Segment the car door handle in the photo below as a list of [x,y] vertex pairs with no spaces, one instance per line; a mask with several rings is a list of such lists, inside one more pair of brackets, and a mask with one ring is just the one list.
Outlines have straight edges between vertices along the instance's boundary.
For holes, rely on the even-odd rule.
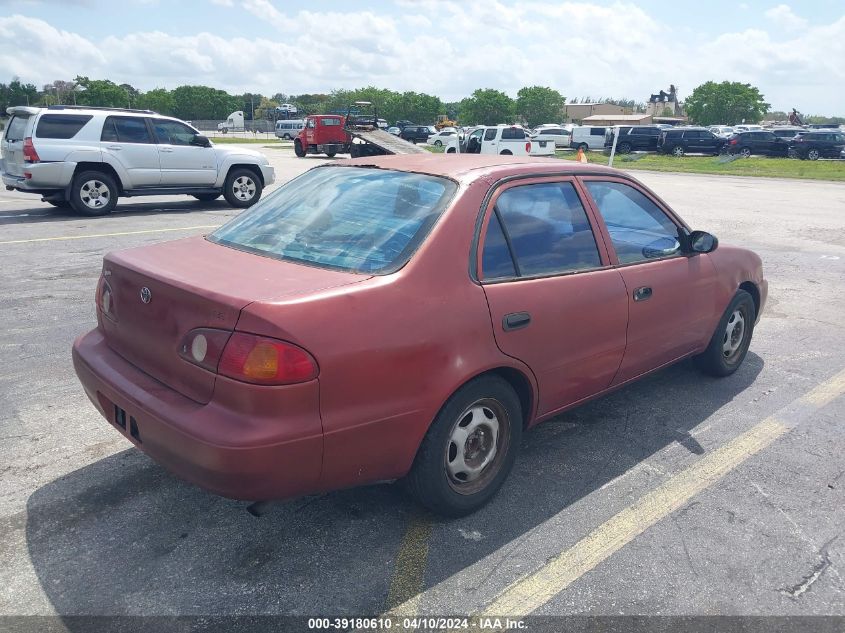
[[504,330],[508,331],[525,327],[529,325],[531,320],[530,314],[526,312],[520,312],[516,313],[507,314],[503,319],[502,325]]
[[118,151],[122,150],[122,147],[121,146],[113,145],[109,145],[111,146],[107,146],[107,149],[114,151]]
[[653,292],[651,287],[641,287],[636,289],[633,293],[633,297],[634,301],[643,301],[648,299],[652,297]]
[[159,148],[159,151],[165,153],[171,153],[174,151],[173,148],[163,147],[165,148]]

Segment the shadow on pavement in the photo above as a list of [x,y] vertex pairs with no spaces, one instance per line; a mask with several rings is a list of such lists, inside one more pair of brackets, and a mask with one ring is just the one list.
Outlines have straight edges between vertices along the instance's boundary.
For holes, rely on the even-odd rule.
[[[182,201],[164,201],[134,202],[143,198],[121,199],[113,212],[109,215],[96,217],[88,217],[80,215],[69,209],[58,208],[39,203],[35,207],[28,204],[22,206],[27,207],[11,211],[0,211],[0,225],[16,225],[73,221],[87,221],[99,223],[106,223],[113,219],[130,216],[136,216],[170,214],[187,214],[208,211],[242,211],[231,207],[223,198],[210,202],[204,202],[192,199],[186,199]],[[147,201],[155,198],[146,198]]]
[[[396,556],[408,522],[417,509],[397,485],[378,485],[272,504],[259,519],[246,512],[246,504],[217,497],[176,479],[137,450],[131,449],[112,455],[45,485],[28,498],[26,536],[31,561],[44,592],[59,615],[140,614],[235,614],[348,615],[376,614],[384,610]],[[729,379],[706,379],[687,362],[671,367],[625,389],[556,418],[528,433],[511,477],[491,504],[474,515],[454,522],[435,520],[425,582],[427,588],[480,560],[674,442],[697,454],[705,451],[689,432],[753,383],[763,366],[762,358],[750,353],[741,369]],[[478,541],[444,538],[459,526],[480,531],[486,536]],[[106,424],[91,411],[91,424]],[[64,621],[74,631],[74,619]]]

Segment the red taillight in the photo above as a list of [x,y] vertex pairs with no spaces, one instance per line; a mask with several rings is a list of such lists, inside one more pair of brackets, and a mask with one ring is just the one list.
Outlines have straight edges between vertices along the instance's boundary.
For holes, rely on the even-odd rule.
[[218,366],[219,374],[244,382],[267,385],[279,385],[303,382],[316,378],[319,369],[315,360],[306,350],[285,341],[236,332],[231,337],[226,345]]
[[735,145],[738,143],[738,139],[730,139],[729,142],[730,145]]
[[25,137],[23,145],[23,156],[25,162],[34,163],[40,162],[40,159],[34,147],[31,137]]
[[526,153],[530,153],[531,147],[531,142],[526,142],[525,147],[525,149]]
[[218,363],[228,340],[232,333],[229,331],[210,328],[199,328],[188,332],[179,344],[178,352],[180,357],[191,363],[213,372],[217,372]]

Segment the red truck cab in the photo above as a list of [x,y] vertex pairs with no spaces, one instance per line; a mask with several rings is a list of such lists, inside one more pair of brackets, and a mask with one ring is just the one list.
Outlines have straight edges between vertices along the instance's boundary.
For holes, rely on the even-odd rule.
[[305,126],[300,131],[294,142],[295,153],[299,157],[303,157],[307,154],[324,154],[331,158],[338,153],[348,152],[352,139],[345,129],[346,117],[342,115],[311,115],[306,118]]

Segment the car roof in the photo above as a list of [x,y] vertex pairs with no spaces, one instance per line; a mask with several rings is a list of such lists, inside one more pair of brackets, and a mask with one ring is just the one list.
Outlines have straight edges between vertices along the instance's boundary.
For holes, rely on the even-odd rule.
[[411,172],[446,177],[462,182],[471,182],[486,176],[499,178],[511,175],[552,173],[557,174],[564,172],[575,175],[601,175],[628,176],[623,172],[604,166],[580,163],[553,158],[507,156],[475,154],[436,154],[432,153],[420,154],[391,155],[353,159],[344,164],[354,167],[362,167],[371,166],[377,168]]

